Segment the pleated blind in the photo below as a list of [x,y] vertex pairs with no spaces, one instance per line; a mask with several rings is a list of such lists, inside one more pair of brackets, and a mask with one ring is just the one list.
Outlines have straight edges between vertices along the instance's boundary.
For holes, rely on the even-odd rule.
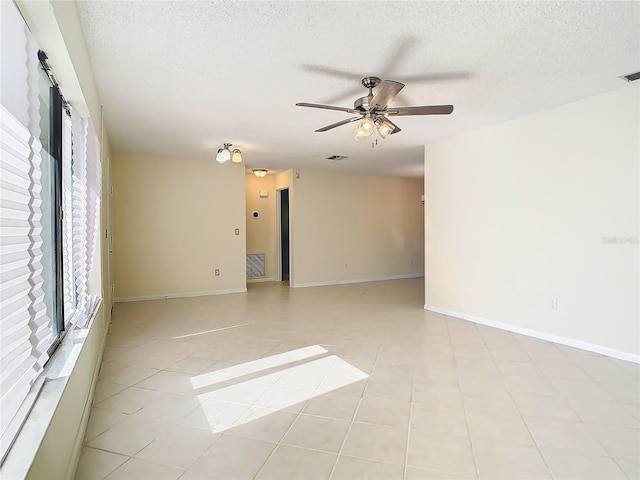
[[[89,118],[80,117],[70,108],[71,115],[62,114],[62,158],[59,164],[48,154],[50,129],[49,79],[43,74],[38,56],[38,46],[13,2],[0,2],[0,45],[2,49],[2,68],[0,72],[0,276],[0,460],[4,457],[31,407],[43,380],[40,375],[53,347],[63,331],[74,326],[83,327],[87,325],[100,297],[89,293],[89,282],[98,239],[101,181],[100,147],[97,135]],[[63,306],[64,328],[60,330],[56,312],[59,305]],[[59,186],[61,191],[60,205],[55,204],[54,185]],[[57,264],[55,244],[58,239],[63,263]],[[62,299],[55,298],[58,284],[62,291]],[[62,177],[55,176],[56,165],[61,166]]]
[[3,454],[9,446],[15,433],[9,428],[12,421],[48,358],[47,353],[52,338],[51,315],[45,303],[43,254],[42,195],[40,166],[42,162],[40,141],[5,108],[0,106],[0,298],[1,355],[0,360],[0,446]]

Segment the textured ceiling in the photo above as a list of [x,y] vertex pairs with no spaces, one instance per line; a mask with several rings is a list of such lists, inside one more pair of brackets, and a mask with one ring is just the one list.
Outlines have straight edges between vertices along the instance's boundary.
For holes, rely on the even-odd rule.
[[[224,141],[241,147],[247,166],[274,169],[296,168],[323,168],[384,174],[422,175],[424,145],[436,139],[517,117],[625,86],[619,76],[640,70],[640,2],[546,1],[491,2],[160,2],[78,1],[78,9],[104,110],[106,126],[115,152],[210,160]],[[399,117],[396,122],[403,130],[372,147],[369,142],[354,142],[351,124],[323,133],[314,133],[314,129],[349,117],[341,112],[295,107],[295,102],[329,103],[351,107],[354,100],[367,93],[359,81],[368,74],[407,83],[396,104],[454,104],[455,110],[451,116]],[[346,160],[332,163],[324,158],[333,154],[348,155]]]

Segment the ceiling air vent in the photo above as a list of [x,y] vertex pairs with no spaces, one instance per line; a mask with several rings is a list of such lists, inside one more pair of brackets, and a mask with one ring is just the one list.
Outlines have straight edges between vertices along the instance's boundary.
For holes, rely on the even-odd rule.
[[326,158],[327,160],[336,161],[340,161],[345,159],[349,157],[342,155],[333,155]]
[[627,81],[628,82],[636,81],[636,80],[640,79],[640,72],[636,72],[626,75],[620,77],[620,78]]

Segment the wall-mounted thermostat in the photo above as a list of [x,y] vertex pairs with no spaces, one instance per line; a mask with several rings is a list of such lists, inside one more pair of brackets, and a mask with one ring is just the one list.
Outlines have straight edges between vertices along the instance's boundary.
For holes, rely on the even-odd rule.
[[252,214],[253,218],[257,218],[259,217],[259,213],[256,211],[255,210]]
[[262,198],[268,198],[268,191],[266,190],[260,190],[259,193],[259,197]]

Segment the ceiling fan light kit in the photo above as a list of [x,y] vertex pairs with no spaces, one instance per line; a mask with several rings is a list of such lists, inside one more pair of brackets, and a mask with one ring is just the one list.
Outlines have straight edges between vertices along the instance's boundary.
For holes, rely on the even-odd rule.
[[242,156],[241,151],[237,148],[232,151],[231,152],[230,147],[234,144],[228,143],[224,143],[224,147],[218,149],[216,157],[216,161],[221,164],[228,162],[230,160],[234,163],[242,163]]
[[[391,80],[381,81],[379,77],[370,76],[362,79],[362,85],[369,90],[368,95],[357,99],[354,103],[354,108],[300,102],[295,105],[299,106],[342,111],[348,113],[358,115],[358,117],[346,119],[316,130],[314,132],[324,132],[355,121],[360,121],[352,135],[355,140],[361,140],[373,135],[372,147],[377,143],[375,139],[376,133],[383,139],[402,130],[390,120],[388,116],[431,115],[444,115],[452,113],[453,105],[394,107],[388,106],[405,85],[399,82]],[[373,88],[377,88],[374,94]]]

